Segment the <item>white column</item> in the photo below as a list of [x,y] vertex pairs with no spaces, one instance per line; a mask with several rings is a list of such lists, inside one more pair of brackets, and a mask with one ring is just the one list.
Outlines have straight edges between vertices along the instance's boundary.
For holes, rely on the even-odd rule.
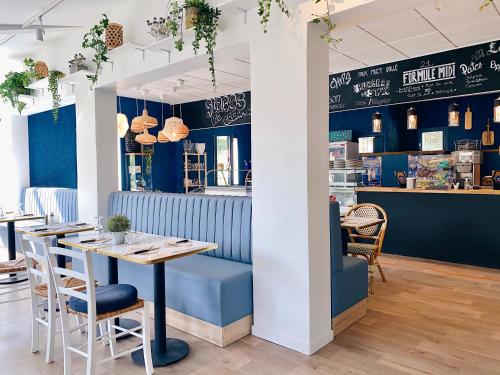
[[118,136],[116,122],[116,90],[111,88],[101,88],[90,91],[87,82],[81,82],[76,85],[77,152],[78,194],[78,207],[80,220],[92,222],[94,216],[107,216],[108,208],[108,201],[110,193],[119,190],[119,174],[117,158],[117,140]]
[[[322,31],[318,26],[293,17],[288,19],[275,10],[275,22],[266,34],[256,31],[250,45],[252,105],[253,225],[254,335],[306,354],[314,353],[333,339],[331,327],[331,284],[329,244],[328,181],[328,44],[320,38]],[[293,14],[301,16],[300,8]]]

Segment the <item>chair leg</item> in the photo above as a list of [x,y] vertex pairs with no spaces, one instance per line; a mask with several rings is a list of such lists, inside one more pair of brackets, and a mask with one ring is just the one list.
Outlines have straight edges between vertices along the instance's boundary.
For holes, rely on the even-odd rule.
[[374,275],[376,267],[374,257],[371,255],[369,259],[368,269],[369,275],[369,286],[370,294],[374,294],[374,279],[375,279]]
[[109,343],[107,326],[106,322],[101,322],[97,325],[99,326],[99,330],[103,346],[107,346]]
[[32,353],[35,353],[39,351],[40,344],[40,340],[39,333],[40,325],[36,318],[41,316],[40,311],[38,305],[38,297],[32,293],[31,303],[32,311],[32,342],[31,349]]
[[142,316],[142,325],[143,345],[143,349],[144,361],[147,375],[152,375],[154,372],[152,361],[151,348],[150,324],[149,311],[149,303],[145,300]]
[[383,282],[386,282],[387,281],[385,275],[379,262],[377,258],[375,258],[375,261],[380,274],[382,278]]
[[48,324],[47,331],[46,359],[46,363],[50,363],[53,361],[54,345],[55,340],[56,310],[56,299],[54,295],[48,295],[48,316],[47,320]]
[[115,356],[118,353],[116,339],[117,338],[111,337],[115,335],[115,329],[113,328],[114,322],[115,324],[114,319],[109,319],[107,322],[107,329],[109,341],[111,356]]
[[76,315],[76,318],[77,326],[80,327],[79,330],[80,334],[84,334],[85,332],[85,327],[81,325],[84,323],[84,322],[82,318],[78,315]]
[[71,370],[72,366],[71,361],[71,351],[68,349],[71,345],[70,330],[68,318],[68,314],[66,309],[60,309],[60,317],[62,328],[63,353],[64,361],[64,375],[71,375]]
[[97,326],[94,319],[94,322],[89,317],[89,323],[87,329],[88,340],[87,349],[86,373],[86,375],[95,375],[96,361],[95,355],[96,349],[96,343],[97,345],[96,336]]

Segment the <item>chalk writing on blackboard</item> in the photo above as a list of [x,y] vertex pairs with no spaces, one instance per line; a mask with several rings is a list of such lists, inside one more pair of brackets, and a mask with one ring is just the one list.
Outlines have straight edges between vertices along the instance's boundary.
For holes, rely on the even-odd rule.
[[250,112],[250,107],[247,102],[245,93],[238,93],[209,99],[205,101],[206,118],[210,120],[211,126],[225,126],[235,124],[240,119],[249,116]]

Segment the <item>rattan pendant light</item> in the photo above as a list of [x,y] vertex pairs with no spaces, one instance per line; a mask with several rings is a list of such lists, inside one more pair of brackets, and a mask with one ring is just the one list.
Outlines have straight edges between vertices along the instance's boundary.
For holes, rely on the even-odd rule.
[[[183,122],[182,118],[181,118],[175,117],[175,107],[173,107],[174,111],[174,116],[169,118],[165,120],[165,126],[163,130],[165,134],[172,142],[176,142],[181,140],[185,138],[189,135],[189,129]],[[181,116],[182,117],[182,108],[180,104],[180,108]]]
[[[170,142],[169,138],[165,135],[164,130],[160,130],[158,133],[157,140],[159,143],[166,143]],[[163,115],[163,108],[164,104],[163,102],[161,103],[162,109],[161,122],[163,123],[164,116]]]
[[143,94],[144,102],[144,108],[142,112],[142,115],[140,116],[135,117],[132,122],[132,131],[138,133],[142,132],[145,128],[151,128],[155,127],[159,124],[158,123],[157,119],[151,116],[149,116],[146,106],[146,96],[148,92],[147,90],[144,90]]
[[147,146],[152,145],[157,142],[157,137],[151,134],[149,134],[148,129],[149,128],[145,128],[143,133],[139,134],[135,137],[136,142],[142,145],[146,145]]
[[131,131],[135,133],[139,133],[143,132],[145,128],[143,118],[142,116],[139,116],[138,111],[138,101],[136,98],[136,117],[133,118],[130,129],[131,129]]
[[129,128],[128,118],[125,114],[121,112],[121,98],[122,97],[118,96],[118,105],[119,113],[117,113],[117,126],[118,134],[120,138],[124,138]]

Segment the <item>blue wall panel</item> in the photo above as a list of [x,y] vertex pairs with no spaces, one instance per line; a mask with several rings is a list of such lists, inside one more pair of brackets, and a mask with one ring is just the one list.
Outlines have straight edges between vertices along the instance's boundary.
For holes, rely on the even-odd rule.
[[76,126],[75,105],[70,105],[60,108],[58,124],[54,124],[51,111],[42,112],[28,117],[29,147],[30,177],[30,185],[36,187],[54,187],[77,188],[76,149]]

